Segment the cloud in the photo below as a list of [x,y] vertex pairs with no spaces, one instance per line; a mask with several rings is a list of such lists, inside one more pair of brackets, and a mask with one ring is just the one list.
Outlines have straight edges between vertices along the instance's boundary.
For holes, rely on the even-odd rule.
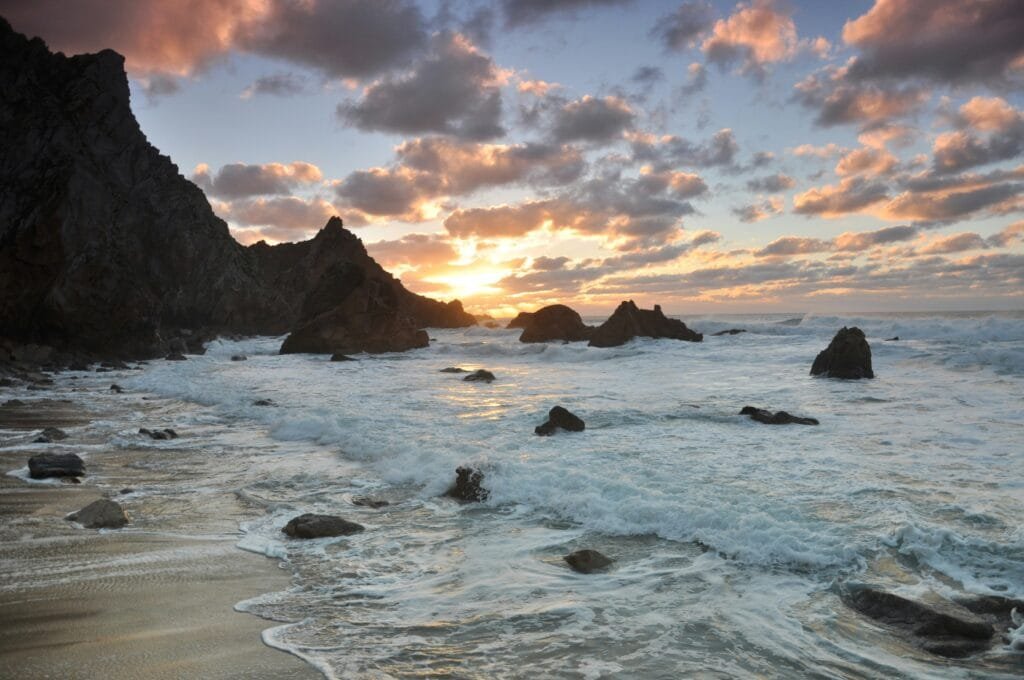
[[775,256],[786,256],[821,252],[829,250],[831,246],[829,242],[814,238],[806,238],[790,236],[784,236],[771,242],[759,250],[755,251],[754,255],[758,257]]
[[910,240],[918,235],[918,231],[915,227],[903,225],[884,228],[867,232],[846,232],[836,237],[832,242],[835,250],[842,252],[860,252],[881,245]]
[[[941,134],[936,139],[933,146],[933,168],[940,173],[951,173],[974,167],[1015,158],[1024,153],[1024,116],[1001,98],[974,97],[960,107],[956,121],[962,129]],[[975,131],[985,133],[980,136]]]
[[322,199],[316,198],[308,201],[292,196],[240,200],[221,205],[218,211],[225,219],[240,225],[269,227],[277,230],[277,235],[292,232],[306,232],[321,228],[330,217],[335,215],[339,212],[333,205]]
[[840,176],[863,175],[878,177],[889,175],[898,166],[898,161],[895,156],[883,148],[862,147],[849,152],[840,159],[835,168],[836,174]]
[[368,253],[388,271],[411,270],[422,272],[440,267],[458,259],[458,254],[448,239],[447,234],[434,234],[412,233],[395,240],[384,240],[367,244]]
[[273,74],[259,78],[243,90],[240,98],[249,99],[256,95],[291,96],[302,94],[306,89],[308,80],[305,76],[287,72]]
[[236,163],[224,166],[212,176],[206,163],[197,166],[191,178],[208,196],[230,199],[262,195],[287,195],[298,186],[318,183],[323,179],[319,167],[299,160],[288,164],[274,163],[255,165]]
[[829,143],[822,146],[816,146],[809,144],[802,144],[790,150],[792,154],[798,157],[811,157],[824,160],[841,155],[848,150],[834,143]]
[[571,15],[577,11],[585,9],[607,7],[627,4],[633,0],[502,0],[501,3],[507,26],[516,27],[539,23],[557,15]]
[[661,39],[666,48],[677,50],[685,50],[695,46],[699,37],[712,27],[715,15],[713,8],[708,3],[701,0],[684,2],[672,13],[661,18],[651,34]]
[[926,89],[914,85],[898,86],[848,81],[846,68],[828,67],[822,71],[810,75],[795,85],[795,100],[806,108],[816,111],[815,122],[818,126],[827,127],[844,124],[859,124],[866,128],[889,124],[892,120],[915,112],[930,97]]
[[988,248],[989,244],[980,236],[976,233],[966,232],[938,239],[928,244],[919,251],[922,254],[939,254],[956,253],[973,250],[984,249]]
[[994,247],[1010,247],[1015,241],[1024,240],[1024,221],[1019,221],[1006,227],[999,232],[991,236],[987,240],[988,244]]
[[652,162],[656,168],[663,169],[682,167],[717,167],[735,168],[739,146],[731,129],[725,128],[720,130],[704,143],[696,144],[684,138],[672,135],[659,138],[637,135],[630,139],[634,160],[640,162]]
[[790,189],[796,186],[796,181],[791,177],[781,173],[776,174],[750,180],[746,183],[748,190],[759,192],[776,193]]
[[427,29],[421,13],[414,4],[405,0],[212,0],[201,2],[166,2],[162,0],[36,0],[32,2],[4,1],[1,11],[17,30],[43,37],[53,48],[72,54],[113,48],[125,55],[128,69],[135,76],[157,73],[185,76],[200,71],[233,50],[278,58],[317,69],[330,77],[368,77],[406,62],[426,41]]
[[555,112],[552,128],[552,136],[559,142],[581,141],[594,142],[609,142],[621,137],[622,133],[631,127],[635,118],[635,113],[623,99],[613,96],[598,98],[587,95],[581,99],[567,103]]
[[417,63],[411,71],[377,80],[366,88],[360,101],[338,105],[337,114],[343,121],[362,130],[409,134],[437,133],[452,135],[463,139],[482,140],[503,136],[506,130],[501,126],[502,104],[500,88],[508,77],[495,64],[491,58],[481,53],[463,36],[456,34],[439,36],[431,54]]
[[731,209],[741,222],[750,223],[757,222],[782,212],[782,201],[777,198],[768,198],[759,202]]
[[837,186],[831,185],[819,188],[813,188],[794,197],[794,212],[806,215],[818,215],[824,217],[839,217],[851,212],[855,212],[888,199],[888,190],[884,184],[858,177],[846,177]]
[[687,79],[681,90],[683,94],[690,95],[702,91],[707,85],[707,70],[704,65],[698,62],[692,62],[687,68]]
[[[1005,183],[958,191],[922,194],[906,192],[896,197],[885,206],[884,214],[896,219],[931,220],[946,221],[957,219],[984,210],[994,210],[1000,213],[999,205],[1018,199],[1024,187],[1022,183]],[[1023,206],[1018,203],[1007,210],[1020,210]]]
[[770,64],[791,59],[797,53],[798,43],[796,27],[788,13],[777,8],[774,0],[754,0],[749,3],[739,3],[732,16],[716,21],[709,36],[700,45],[708,61],[726,67],[738,62],[740,71],[746,74],[763,75],[765,67]]
[[946,84],[987,82],[996,84],[1019,78],[1021,65],[1024,61],[1024,15],[1018,0],[878,0],[867,13],[845,24],[842,37],[846,43],[861,50],[849,68],[849,76],[856,81],[891,79],[920,79]]

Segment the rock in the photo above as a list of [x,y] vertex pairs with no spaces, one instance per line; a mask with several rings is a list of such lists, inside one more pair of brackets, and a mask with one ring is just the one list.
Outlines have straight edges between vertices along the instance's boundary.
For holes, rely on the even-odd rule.
[[0,378],[0,387],[12,387],[16,385],[14,381],[8,378]]
[[489,371],[483,369],[479,369],[462,378],[465,381],[479,382],[481,381],[490,383],[495,380],[494,374]]
[[525,329],[534,315],[530,312],[521,312],[507,324],[506,328],[509,329],[520,328]]
[[155,440],[169,440],[178,438],[177,432],[169,428],[166,428],[162,430],[151,430],[147,428],[139,428],[139,434],[145,435]]
[[114,501],[107,499],[99,499],[79,510],[66,516],[65,520],[77,522],[87,528],[121,528],[128,523],[129,519],[121,505]]
[[116,384],[112,384],[109,389],[112,392],[117,393],[119,394],[124,392],[123,388]]
[[45,438],[46,442],[60,441],[65,439],[69,436],[62,430],[55,427],[45,427],[40,434],[40,438]]
[[119,370],[125,370],[130,367],[124,362],[120,360],[115,360],[113,361],[104,361],[100,363],[101,367],[110,369]]
[[247,356],[243,354],[237,354],[231,356],[231,361],[237,362],[241,361],[245,361],[247,360]]
[[75,453],[42,453],[30,457],[28,463],[29,471],[31,479],[38,479],[58,477],[77,477],[84,476],[85,472],[84,461]]
[[353,505],[377,509],[391,505],[388,501],[362,496],[354,496],[351,501]]
[[357,361],[357,360],[344,354],[336,353],[331,356],[330,361],[335,362],[342,362]]
[[490,329],[499,329],[501,325],[494,321],[485,321],[483,325],[487,328]]
[[535,434],[543,436],[549,436],[555,433],[558,428],[573,432],[579,432],[584,431],[585,427],[584,421],[561,406],[555,406],[549,411],[548,420],[541,425],[535,428]]
[[327,537],[346,536],[364,531],[365,527],[361,525],[336,516],[306,513],[292,519],[282,528],[282,532],[293,538],[309,539]]
[[481,485],[485,475],[481,471],[468,467],[457,467],[456,472],[456,479],[454,484],[446,491],[444,495],[464,503],[485,501],[489,496],[489,491]]
[[734,335],[748,332],[744,329],[740,329],[734,328],[732,329],[724,330],[716,332],[711,335],[715,336]]
[[614,561],[597,551],[588,549],[583,549],[567,555],[563,558],[574,571],[587,574],[602,570],[611,565]]
[[794,416],[784,411],[773,413],[770,411],[749,406],[745,406],[740,410],[740,415],[747,415],[752,419],[758,422],[773,425],[788,424],[819,425],[819,420],[812,418]]
[[519,338],[520,342],[528,343],[562,341],[566,342],[581,341],[588,339],[593,329],[584,324],[579,314],[567,306],[557,304],[545,307],[533,313],[527,321],[523,332]]
[[172,352],[167,354],[165,358],[168,361],[184,361],[188,359],[181,353],[179,352]]
[[253,402],[253,406],[258,406],[269,407],[276,406],[276,404],[273,400],[269,399],[260,399]]
[[124,495],[134,493],[135,489],[128,487],[124,488],[122,488],[119,492],[119,494]]
[[900,340],[899,336],[893,336],[895,337],[887,338],[886,341],[898,341]]
[[702,341],[703,335],[692,331],[681,321],[665,317],[659,305],[655,305],[654,310],[642,310],[631,300],[622,302],[609,319],[591,333],[589,345],[595,347],[609,347],[620,346],[635,337],[666,338],[696,342]]
[[866,616],[896,629],[909,636],[921,648],[934,654],[947,657],[958,658],[982,651],[990,647],[995,631],[992,625],[967,609],[950,602],[934,603],[927,604],[908,599],[870,587],[863,586],[849,589],[843,594],[843,601],[853,609]]
[[875,378],[872,368],[870,347],[863,332],[857,327],[843,327],[834,337],[826,349],[819,353],[813,363],[810,374],[843,379]]
[[476,323],[458,301],[440,302],[411,293],[370,258],[359,239],[334,218],[311,240],[271,246],[263,242],[244,247],[232,238],[226,223],[214,214],[203,191],[180,175],[179,167],[150,144],[131,111],[130,91],[122,56],[110,50],[70,57],[49,51],[43,41],[22,36],[0,18],[0,188],[0,329],[27,352],[78,351],[87,356],[133,358],[167,356],[170,338],[185,342],[178,354],[201,352],[205,340],[218,334],[280,335],[313,320],[300,319],[303,303],[328,268],[346,261],[364,272],[365,283],[353,294],[353,308],[365,315],[345,319],[346,327],[381,330],[371,302],[388,298],[392,304],[383,313],[410,319],[413,331],[426,327],[458,327]]
[[439,371],[445,373],[464,373],[468,371],[462,368],[456,367],[447,367]]
[[76,371],[81,372],[90,370],[90,366],[86,363],[82,362],[74,362],[69,365],[68,368],[69,371]]

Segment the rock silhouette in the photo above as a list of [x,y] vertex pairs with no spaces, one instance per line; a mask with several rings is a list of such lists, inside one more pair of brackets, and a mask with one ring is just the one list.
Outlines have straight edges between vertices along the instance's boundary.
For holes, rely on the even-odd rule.
[[483,472],[473,468],[464,466],[456,468],[456,479],[453,485],[446,491],[444,495],[464,503],[485,501],[489,496],[489,491],[482,486],[484,476]]
[[296,538],[308,539],[349,535],[364,531],[365,527],[357,523],[351,522],[336,516],[307,513],[292,519],[282,528],[282,532],[291,537]]
[[596,550],[587,549],[583,549],[567,555],[563,558],[574,571],[587,574],[602,570],[611,565],[614,561]]
[[863,332],[857,327],[843,327],[836,334],[826,349],[819,353],[812,364],[811,375],[823,375],[834,378],[849,379],[874,378],[870,347]]
[[795,416],[783,411],[773,413],[769,410],[761,409],[750,406],[745,406],[740,410],[740,415],[747,415],[752,419],[758,422],[771,425],[788,424],[819,425],[819,420],[812,418]]
[[668,338],[697,342],[701,342],[704,336],[691,330],[681,321],[665,317],[659,305],[655,305],[654,310],[642,310],[632,300],[622,302],[607,321],[593,331],[588,345],[596,347],[612,347],[624,344],[635,337]]
[[549,436],[555,433],[559,428],[571,432],[580,432],[585,430],[585,424],[583,420],[563,407],[559,406],[555,406],[549,411],[548,420],[535,428],[535,434],[543,436]]
[[59,477],[80,477],[85,475],[84,461],[75,453],[42,453],[30,457],[28,462],[29,474],[32,479],[39,479]]
[[569,342],[588,340],[593,329],[584,324],[580,315],[569,307],[564,305],[557,304],[542,308],[534,313],[528,318],[523,332],[519,338],[520,342],[529,343],[560,341]]
[[129,523],[129,519],[121,505],[114,501],[107,499],[99,499],[79,510],[66,516],[65,520],[77,522],[87,528],[121,528]]

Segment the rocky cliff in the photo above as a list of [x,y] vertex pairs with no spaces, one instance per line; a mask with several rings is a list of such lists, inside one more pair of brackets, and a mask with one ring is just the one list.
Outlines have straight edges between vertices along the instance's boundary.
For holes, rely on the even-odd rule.
[[334,219],[312,240],[298,244],[241,246],[231,236],[225,223],[214,215],[202,191],[179,174],[177,166],[148,143],[131,111],[123,57],[112,51],[71,57],[50,53],[43,41],[20,36],[0,17],[0,336],[23,343],[38,343],[100,355],[144,357],[163,353],[174,338],[201,330],[206,333],[284,334],[298,323],[307,297],[330,266],[347,261],[364,270],[364,284],[373,289],[389,288],[395,305],[389,312],[404,315],[415,326],[468,326],[475,322],[457,303],[445,304],[410,293],[368,256],[360,241]]

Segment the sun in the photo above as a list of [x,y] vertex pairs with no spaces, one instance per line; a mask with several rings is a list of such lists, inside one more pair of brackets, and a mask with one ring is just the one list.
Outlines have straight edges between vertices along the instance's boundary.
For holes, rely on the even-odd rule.
[[461,300],[484,294],[492,294],[500,292],[501,288],[495,285],[506,275],[504,271],[482,269],[478,270],[453,272],[428,279],[432,283],[439,283],[448,287],[452,296]]

